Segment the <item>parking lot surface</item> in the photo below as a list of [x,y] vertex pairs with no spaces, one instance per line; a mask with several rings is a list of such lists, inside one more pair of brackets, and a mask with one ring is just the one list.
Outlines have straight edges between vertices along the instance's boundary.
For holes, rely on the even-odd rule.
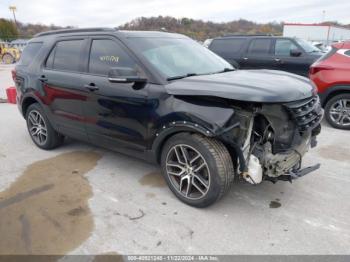
[[2,97],[2,99],[6,98],[6,91],[5,91],[9,86],[13,86],[14,84],[11,77],[11,71],[14,67],[14,65],[8,65],[0,63],[0,100]]
[[[25,122],[15,105],[0,103],[0,254],[160,254],[350,254],[350,132],[333,129],[324,123],[317,148],[310,151],[304,159],[303,166],[321,163],[321,169],[293,182],[263,183],[256,186],[236,181],[227,195],[221,201],[206,209],[192,208],[178,201],[167,187],[157,167],[133,158],[68,139],[62,147],[52,151],[39,150],[32,142],[27,132]],[[10,66],[0,67],[0,91],[10,85]]]

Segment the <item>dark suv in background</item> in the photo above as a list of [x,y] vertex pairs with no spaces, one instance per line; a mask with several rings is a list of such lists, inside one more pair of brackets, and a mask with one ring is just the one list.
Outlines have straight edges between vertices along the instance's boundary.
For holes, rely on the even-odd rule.
[[322,54],[320,50],[304,40],[296,38],[265,36],[228,35],[228,36],[213,39],[208,48],[223,58],[236,68],[245,69],[265,69],[280,70],[304,76],[308,76],[309,68]]
[[279,180],[290,181],[317,169],[319,165],[303,168],[300,161],[311,145],[315,146],[323,113],[315,89],[307,79],[283,72],[263,70],[236,70],[227,62],[189,38],[182,35],[159,32],[120,31],[101,29],[73,29],[42,33],[30,40],[12,75],[16,83],[18,107],[26,120],[29,133],[34,143],[41,149],[52,149],[62,144],[65,135],[160,164],[165,179],[170,188],[181,201],[196,207],[205,207],[216,201],[228,191],[236,174],[252,184],[258,184],[265,180],[275,182]]

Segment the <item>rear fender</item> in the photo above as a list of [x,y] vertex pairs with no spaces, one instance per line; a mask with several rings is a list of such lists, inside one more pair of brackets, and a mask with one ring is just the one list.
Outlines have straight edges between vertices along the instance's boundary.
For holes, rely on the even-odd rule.
[[344,92],[349,93],[350,91],[350,85],[335,85],[337,86],[328,87],[325,92],[321,93],[319,93],[319,95],[321,102],[322,106],[326,106],[324,105],[334,96]]

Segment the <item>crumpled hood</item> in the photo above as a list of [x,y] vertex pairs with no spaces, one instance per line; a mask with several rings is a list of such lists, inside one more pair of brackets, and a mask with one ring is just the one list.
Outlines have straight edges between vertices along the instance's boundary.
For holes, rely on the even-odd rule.
[[173,81],[165,86],[168,93],[174,95],[186,95],[209,96],[213,96],[237,100],[255,102],[267,102],[271,103],[278,102],[289,102],[303,99],[312,96],[314,88],[311,83],[307,78],[281,71],[267,70],[238,70],[230,72],[208,75],[195,76]]

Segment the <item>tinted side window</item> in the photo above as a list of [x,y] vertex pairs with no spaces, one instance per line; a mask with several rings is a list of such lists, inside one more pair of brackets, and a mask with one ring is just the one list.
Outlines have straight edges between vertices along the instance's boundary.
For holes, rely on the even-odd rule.
[[53,69],[69,71],[79,71],[80,55],[83,43],[83,40],[65,40],[57,43],[55,47],[51,52],[46,63],[49,68],[52,64]]
[[29,43],[24,49],[22,54],[21,57],[19,64],[24,65],[29,65],[38,53],[41,47],[42,47],[42,43],[40,42],[32,42],[34,43]]
[[298,49],[298,48],[291,40],[287,39],[278,39],[276,40],[275,51],[275,55],[279,55],[288,56],[290,55],[290,51]]
[[271,40],[269,39],[253,39],[250,44],[248,49],[248,53],[253,54],[268,54],[270,49],[271,44]]
[[124,67],[135,68],[136,65],[132,58],[123,50],[119,44],[111,40],[105,39],[99,39],[94,41],[93,39],[90,53],[89,66],[89,72],[94,74],[103,75],[107,75],[111,67]]
[[214,39],[209,47],[209,49],[216,53],[221,54],[227,54],[238,53],[241,49],[243,46],[245,42],[245,39],[243,38],[229,38],[227,39]]
[[350,56],[350,50],[348,50],[344,52],[345,55]]

